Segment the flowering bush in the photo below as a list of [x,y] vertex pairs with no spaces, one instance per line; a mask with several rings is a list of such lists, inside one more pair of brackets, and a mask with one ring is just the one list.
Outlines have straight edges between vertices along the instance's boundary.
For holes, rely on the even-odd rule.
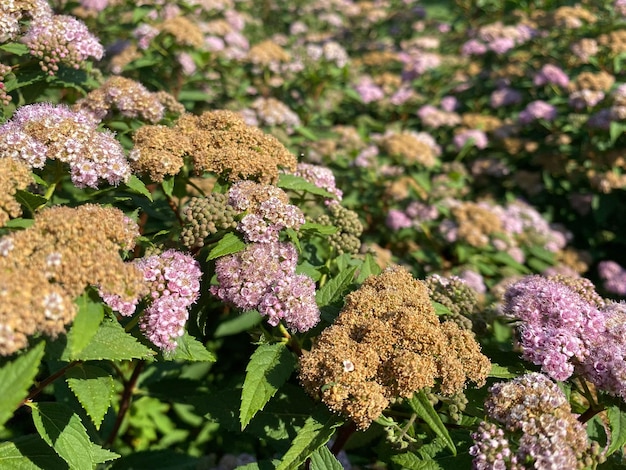
[[578,3],[455,0],[438,4],[404,0],[322,2],[159,0],[9,0],[0,4],[0,468],[31,468],[386,469],[622,468],[626,441],[626,244],[624,220],[626,100],[626,3],[620,0]]

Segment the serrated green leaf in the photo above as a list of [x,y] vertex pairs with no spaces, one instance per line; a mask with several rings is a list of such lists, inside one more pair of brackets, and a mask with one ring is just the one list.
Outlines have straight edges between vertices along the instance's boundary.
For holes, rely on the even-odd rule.
[[491,259],[497,262],[501,263],[505,265],[513,268],[521,274],[529,274],[530,272],[528,268],[514,260],[514,259],[509,253],[503,252],[497,252],[490,255]]
[[352,282],[355,273],[358,267],[357,266],[353,266],[340,272],[337,276],[331,279],[321,288],[316,293],[316,302],[320,308],[326,306],[339,299],[344,291],[345,291]]
[[400,454],[392,456],[391,459],[395,464],[400,465],[403,469],[412,470],[440,470],[443,468],[433,460],[428,459],[424,460],[414,454],[409,452],[409,453]]
[[224,236],[208,254],[207,261],[215,259],[219,257],[231,254],[236,253],[245,249],[247,245],[243,241],[242,239],[232,232],[227,232]]
[[432,304],[436,314],[440,316],[443,315],[451,315],[452,313],[449,308],[442,304],[438,302],[434,301],[431,300],[431,304]]
[[153,200],[152,195],[143,182],[135,175],[131,175],[129,179],[125,184],[131,192],[145,196],[152,202]]
[[22,436],[12,440],[0,443],[0,468],[4,469],[19,470],[68,470],[68,464],[56,454],[52,448],[36,434]]
[[275,470],[289,470],[298,468],[314,452],[319,448],[327,443],[334,433],[335,429],[343,423],[339,417],[330,413],[323,405],[315,407],[311,415],[306,419],[305,423],[292,442],[291,446]]
[[35,194],[29,192],[24,190],[17,190],[15,195],[15,199],[21,204],[27,208],[31,213],[35,213],[38,208],[46,204],[48,201],[45,197]]
[[284,189],[295,191],[302,191],[317,195],[323,196],[327,198],[336,199],[335,195],[321,188],[301,177],[290,174],[280,174],[277,186]]
[[59,456],[69,464],[70,469],[80,470],[92,468],[97,464],[117,458],[119,455],[106,450],[91,442],[87,433],[79,417],[70,408],[63,404],[42,402],[29,404],[32,410],[33,421],[40,436]]
[[0,50],[19,56],[25,55],[30,53],[29,48],[25,44],[17,43],[8,43],[6,44],[0,45]]
[[6,222],[7,223],[3,226],[9,228],[17,228],[22,229],[27,228],[33,225],[34,221],[34,219],[30,219],[16,218],[17,219],[12,219]]
[[68,335],[68,342],[69,352],[71,356],[75,356],[87,346],[98,330],[100,324],[104,317],[104,307],[102,303],[96,302],[90,298],[89,293],[85,292],[74,301],[78,307],[78,311]]
[[296,361],[284,342],[273,344],[261,344],[252,355],[246,369],[246,376],[242,391],[240,413],[241,430],[243,430],[258,411],[264,408],[268,401],[287,380],[294,370]]
[[409,404],[418,417],[422,419],[430,428],[433,432],[443,440],[454,455],[456,455],[456,448],[452,439],[447,429],[426,395],[423,391],[420,391],[415,393],[412,397],[407,400]]
[[126,360],[138,358],[143,359],[154,356],[155,352],[140,343],[131,335],[124,331],[123,327],[116,321],[111,319],[105,319],[88,345],[81,351],[74,355],[70,354],[69,348],[65,349],[61,358],[62,361],[83,360]]
[[318,448],[311,456],[311,464],[310,466],[311,470],[343,470],[343,466],[325,445]]
[[522,368],[518,366],[502,366],[496,363],[492,363],[490,372],[488,376],[492,378],[500,378],[505,379],[514,378],[527,372]]
[[169,176],[165,178],[164,178],[161,184],[164,192],[167,196],[172,197],[175,183],[175,179],[174,176]]
[[109,373],[103,369],[99,367],[87,364],[80,364],[66,371],[66,382],[76,397],[91,419],[96,429],[99,429],[104,416],[109,408],[115,389],[115,382]]
[[251,310],[235,316],[233,318],[223,321],[215,330],[214,337],[218,338],[237,334],[248,330],[257,325],[262,321],[262,317],[257,310]]
[[611,441],[606,454],[608,456],[623,448],[626,443],[626,413],[618,406],[612,406],[608,408],[607,412],[609,423],[609,427],[611,431],[611,435],[610,437]]
[[338,230],[338,228],[332,225],[325,225],[311,222],[307,222],[301,226],[300,226],[299,230],[305,232],[311,232],[316,234],[325,235],[330,235],[336,233]]
[[4,424],[12,415],[15,410],[28,394],[28,390],[32,383],[38,371],[39,365],[44,354],[45,342],[39,342],[36,346],[0,368],[0,426]]
[[177,340],[177,347],[172,353],[167,355],[165,358],[169,360],[201,361],[208,362],[215,362],[216,358],[214,354],[208,351],[204,345],[186,332],[185,331],[184,335]]
[[381,274],[382,270],[375,260],[374,256],[370,253],[368,253],[365,258],[362,265],[359,268],[359,273],[356,282],[360,285],[364,280],[370,276]]

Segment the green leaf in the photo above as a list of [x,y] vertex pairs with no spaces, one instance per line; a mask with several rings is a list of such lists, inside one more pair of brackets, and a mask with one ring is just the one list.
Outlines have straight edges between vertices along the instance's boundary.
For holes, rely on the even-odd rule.
[[505,265],[514,268],[518,272],[522,274],[529,274],[530,272],[528,268],[514,260],[512,256],[508,253],[504,252],[495,252],[490,257],[495,261],[501,263]]
[[391,459],[394,463],[400,466],[404,469],[411,470],[440,470],[443,468],[433,460],[428,459],[424,460],[412,453],[405,453],[392,456]]
[[165,358],[169,360],[201,361],[208,362],[215,362],[216,358],[214,354],[208,351],[204,345],[186,332],[185,331],[184,335],[177,340],[178,345],[172,354],[168,354]]
[[305,127],[297,127],[293,130],[295,130],[295,132],[312,141],[317,141],[318,139],[316,135],[312,131]]
[[247,245],[243,241],[242,239],[232,232],[227,232],[224,236],[217,244],[208,254],[207,261],[215,259],[219,257],[231,254],[236,253],[245,249]]
[[261,344],[252,355],[246,369],[246,374],[241,397],[240,417],[241,429],[243,430],[258,411],[263,409],[269,400],[287,380],[293,372],[296,362],[292,354],[287,348],[286,343],[277,343],[273,344]]
[[4,227],[9,228],[16,228],[22,229],[27,228],[33,225],[34,221],[34,219],[30,219],[16,218],[17,219],[12,219],[8,221],[7,222],[4,226]]
[[30,53],[29,48],[25,44],[17,43],[8,43],[6,44],[0,45],[0,50],[19,56],[25,55]]
[[15,199],[21,204],[27,208],[30,212],[34,214],[37,209],[45,204],[49,201],[45,197],[31,193],[27,191],[21,190],[17,190],[15,195]]
[[319,448],[327,443],[332,436],[335,429],[343,423],[339,417],[330,413],[324,405],[319,405],[314,409],[312,414],[306,420],[303,426],[293,440],[291,446],[285,454],[282,460],[275,470],[297,469],[314,452]]
[[433,432],[443,440],[454,455],[456,455],[456,448],[452,439],[447,429],[431,403],[423,391],[418,391],[407,401],[413,410],[430,428]]
[[28,390],[31,385],[38,371],[39,366],[44,353],[45,342],[41,341],[35,346],[12,361],[5,364],[0,370],[0,426],[2,426],[12,415],[15,410],[28,394]]
[[211,100],[212,96],[208,93],[198,90],[183,90],[178,94],[177,98],[179,102],[191,101],[193,102],[198,101],[207,102]]
[[147,188],[145,184],[135,175],[131,175],[127,183],[125,183],[130,192],[142,195],[148,198],[152,203],[153,201],[152,195]]
[[452,313],[449,308],[444,305],[440,303],[435,301],[430,301],[433,306],[436,314],[440,316],[443,315],[451,315]]
[[109,373],[103,369],[99,367],[87,364],[80,364],[66,371],[66,382],[76,397],[91,419],[96,429],[99,429],[103,419],[109,407],[115,391],[115,382]]
[[311,456],[311,470],[343,470],[343,466],[325,445],[318,448]]
[[366,255],[362,265],[359,268],[359,273],[356,282],[357,284],[361,284],[365,279],[372,275],[376,275],[380,274],[382,270],[371,253],[366,254]]
[[316,301],[319,307],[323,307],[329,305],[336,300],[338,300],[351,283],[358,266],[353,266],[345,270],[340,271],[338,275],[330,280],[321,288],[316,292]]
[[290,174],[280,174],[277,186],[284,189],[295,191],[304,191],[313,194],[323,196],[327,198],[336,199],[335,195],[317,186],[301,177]]
[[518,365],[514,366],[502,366],[496,363],[492,363],[490,372],[488,377],[495,378],[507,379],[514,378],[527,372],[523,368]]
[[117,458],[119,455],[106,450],[91,442],[79,417],[66,405],[59,403],[48,403],[43,402],[29,404],[32,410],[33,421],[40,436],[64,460],[68,463],[71,469],[81,470],[95,467],[96,464]]
[[145,359],[154,356],[155,352],[140,343],[131,335],[127,333],[117,321],[110,319],[106,319],[102,323],[94,336],[88,345],[78,353],[73,355],[70,353],[69,348],[66,348],[61,358],[62,361],[83,360],[127,360],[137,358]]
[[36,434],[29,434],[31,435],[22,436],[12,440],[0,443],[0,468],[4,469],[19,470],[68,470],[68,464],[56,454],[52,448]]
[[149,450],[151,451],[134,452],[115,461],[110,470],[136,470],[140,469],[161,470],[195,470],[202,468],[200,459],[179,452],[175,452],[171,450]]
[[338,228],[332,225],[325,225],[311,222],[307,222],[301,226],[300,226],[299,230],[303,232],[310,232],[314,234],[325,235],[330,235],[336,233],[338,230]]
[[219,324],[214,334],[215,338],[223,337],[237,334],[248,330],[257,325],[262,321],[262,317],[257,310],[251,310],[235,316],[234,317]]
[[611,145],[613,145],[618,138],[626,131],[626,125],[623,124],[615,121],[611,121],[609,131]]
[[75,301],[78,307],[78,312],[73,322],[71,329],[68,334],[68,338],[69,352],[71,356],[75,356],[87,346],[98,330],[100,324],[104,317],[104,305],[100,302],[96,302],[90,298],[89,293],[85,292],[79,297]]
[[606,454],[608,456],[620,449],[626,444],[626,413],[618,406],[612,406],[608,408],[607,413],[609,421],[609,426],[611,431],[610,444]]
[[163,189],[163,190],[167,196],[172,197],[175,183],[175,179],[174,176],[169,176],[165,178],[164,178],[161,184]]

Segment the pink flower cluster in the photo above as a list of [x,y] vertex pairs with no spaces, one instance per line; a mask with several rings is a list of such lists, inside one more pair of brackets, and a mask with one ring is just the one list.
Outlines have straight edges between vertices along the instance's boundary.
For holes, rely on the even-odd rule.
[[18,109],[12,119],[0,126],[0,158],[11,157],[24,162],[32,168],[43,168],[48,158],[58,160],[69,165],[72,181],[79,188],[89,187],[98,188],[98,179],[104,179],[110,184],[117,184],[122,181],[126,181],[130,176],[130,169],[123,148],[110,131],[97,132],[97,122],[89,114],[71,111],[67,106],[44,103],[24,106]]
[[130,168],[121,145],[110,131],[97,132],[97,121],[87,113],[71,111],[67,106],[43,103],[20,107],[12,118],[0,127],[0,158],[11,157],[22,161],[33,168],[42,168],[48,159],[55,159],[69,165],[73,184],[79,188],[88,187],[97,188],[100,179],[104,179],[110,184],[117,184],[130,178]]
[[585,300],[571,288],[560,283],[540,276],[527,276],[509,287],[505,292],[503,313],[522,322],[518,327],[519,341],[524,358],[537,365],[542,366],[542,370],[556,380],[564,381],[572,375],[576,366],[590,359],[590,346],[605,332],[605,316],[596,306]]
[[473,146],[479,149],[483,149],[487,147],[488,143],[488,138],[485,132],[479,129],[470,129],[468,130],[464,130],[460,132],[454,136],[453,141],[455,146],[459,151],[464,148],[466,144]]
[[548,85],[548,84],[557,86],[561,88],[566,88],[569,84],[569,78],[565,72],[560,68],[551,64],[545,64],[533,78],[533,85],[538,86]]
[[[149,288],[150,292],[146,298],[147,306],[139,322],[140,329],[153,344],[165,351],[173,351],[177,346],[176,339],[184,334],[184,327],[188,318],[188,308],[197,300],[200,289],[200,279],[202,275],[198,262],[189,255],[170,249],[158,255],[149,256],[136,261],[136,265],[143,273],[145,282]],[[119,295],[101,292],[101,296],[104,302],[114,310],[125,316],[129,316],[133,314],[140,299],[132,301],[123,301]]]
[[555,119],[557,115],[557,109],[552,105],[541,100],[537,100],[528,104],[525,109],[521,111],[518,117],[518,121],[522,124],[528,124],[536,120],[542,120],[551,121]]
[[308,276],[295,274],[298,256],[295,247],[289,242],[251,243],[244,251],[218,259],[216,263],[216,273],[219,284],[210,288],[210,292],[221,300],[231,303],[243,310],[258,309],[260,314],[267,317],[269,325],[276,326],[282,319],[290,329],[302,332],[310,329],[319,322],[320,312],[315,300],[315,284]]
[[336,196],[337,201],[341,201],[343,193],[336,185],[336,183],[334,175],[330,169],[322,166],[305,163],[299,163],[294,174],[303,178],[312,183],[316,186],[327,191]]
[[90,57],[100,60],[104,54],[104,49],[97,38],[89,32],[85,24],[76,18],[64,15],[43,16],[32,22],[22,41],[29,47],[31,55],[39,58],[41,69],[53,76],[58,70],[58,65],[62,63],[76,69],[80,68],[81,64]]
[[622,296],[626,296],[626,270],[617,263],[616,262],[607,260],[608,261],[603,261],[598,264],[598,273],[603,282],[603,288],[610,293]]

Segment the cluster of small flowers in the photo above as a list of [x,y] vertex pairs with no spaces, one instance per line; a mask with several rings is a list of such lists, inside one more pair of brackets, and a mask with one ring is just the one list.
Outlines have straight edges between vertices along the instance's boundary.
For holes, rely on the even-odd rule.
[[528,276],[506,288],[504,299],[503,313],[522,322],[517,328],[523,357],[533,363],[542,366],[542,370],[553,378],[562,381],[567,380],[574,372],[576,366],[594,358],[590,356],[590,345],[597,342],[605,332],[605,315],[593,304],[585,300],[573,289],[557,281],[539,276]]
[[542,100],[535,100],[527,105],[524,110],[519,113],[518,120],[521,124],[528,124],[537,120],[553,121],[557,116],[557,111],[556,107]]
[[114,185],[127,180],[130,176],[130,168],[121,145],[110,131],[97,132],[97,122],[88,113],[74,112],[65,106],[44,103],[24,106],[19,108],[11,119],[0,127],[0,157],[11,157],[23,161],[32,168],[42,168],[48,158],[58,160],[70,166],[71,178],[75,186],[97,188],[99,179],[103,179]]
[[535,75],[533,79],[533,83],[535,86],[554,85],[558,87],[566,89],[570,83],[568,75],[560,68],[552,64],[545,64]]
[[419,108],[417,112],[417,115],[425,126],[433,128],[446,127],[452,127],[457,125],[461,122],[461,118],[456,112],[440,109],[432,105],[427,104]]
[[110,291],[119,293],[125,301],[143,294],[143,286],[140,273],[132,263],[124,263],[118,251],[131,249],[139,233],[137,224],[127,217],[118,209],[89,204],[85,204],[76,208],[53,206],[37,213],[32,226],[0,238],[0,284],[2,288],[2,301],[0,305],[0,355],[10,354],[27,345],[27,336],[39,332],[54,337],[65,331],[65,327],[75,316],[77,308],[73,300],[89,286],[102,286]]
[[268,323],[273,326],[277,326],[282,319],[290,329],[302,332],[309,330],[319,322],[320,312],[315,300],[315,284],[308,276],[295,274],[298,257],[295,247],[290,243],[274,241],[266,243],[252,243],[242,252],[220,258],[216,261],[216,276],[219,284],[210,288],[210,292],[221,300],[228,302],[245,311],[255,309],[262,315],[268,317]]
[[93,114],[97,120],[102,120],[114,109],[118,109],[122,116],[133,118],[140,117],[154,124],[163,119],[166,107],[163,99],[167,100],[168,108],[173,112],[181,115],[184,111],[184,106],[177,102],[174,97],[165,92],[152,93],[140,83],[124,77],[111,77],[104,84],[74,104],[73,110],[84,110]]
[[337,187],[334,175],[330,169],[322,166],[305,163],[299,163],[293,173],[295,175],[303,178],[318,187],[325,190],[334,195],[336,200],[340,201],[342,200],[343,192]]
[[[321,45],[315,44],[306,44],[306,57],[310,60],[317,62],[324,60],[340,68],[345,67],[349,62],[349,56],[344,48],[336,41],[328,41]],[[320,67],[319,63],[316,67]]]
[[52,15],[42,17],[32,22],[22,41],[29,47],[31,55],[39,58],[42,70],[53,76],[57,72],[61,63],[77,69],[90,57],[100,60],[104,54],[104,49],[97,38],[89,32],[85,24],[81,21],[74,17],[65,15]]
[[237,224],[235,220],[237,212],[228,202],[228,196],[220,193],[211,193],[205,197],[193,197],[185,207],[182,214],[184,222],[181,239],[188,248],[204,247],[204,239],[220,230],[226,230],[230,228],[236,228]]
[[15,199],[16,190],[23,190],[33,181],[29,167],[22,162],[11,158],[0,158],[0,227],[2,227],[8,222],[9,218],[19,217],[22,213],[21,206]]
[[522,101],[523,97],[521,92],[508,86],[503,86],[491,92],[490,99],[490,106],[495,109],[511,105],[518,104]]
[[467,380],[482,385],[490,368],[489,360],[480,353],[480,348],[472,333],[461,329],[453,322],[440,323],[435,313],[425,285],[415,279],[404,268],[396,267],[386,269],[381,275],[368,277],[360,288],[347,296],[342,310],[334,323],[320,334],[309,353],[300,357],[300,379],[306,391],[313,397],[320,398],[332,411],[341,413],[354,421],[358,428],[365,429],[376,419],[394,397],[407,397],[426,387],[436,387],[435,392],[450,396],[462,391]]
[[9,66],[0,63],[0,104],[6,107],[11,102],[12,98],[6,91],[6,87],[5,86],[4,81],[7,75],[11,72],[12,68]]
[[[171,249],[157,255],[153,255],[136,260],[134,264],[143,274],[144,283],[148,286],[147,306],[139,322],[140,328],[146,337],[156,346],[165,351],[173,351],[177,346],[176,339],[184,335],[184,327],[188,318],[188,309],[198,298],[202,273],[198,262],[190,256],[175,250]],[[129,316],[133,314],[140,299],[136,298],[129,301],[121,299],[119,295],[108,293],[100,288],[101,298],[114,310],[125,316]]]
[[338,202],[334,202],[328,205],[329,214],[322,214],[315,218],[314,222],[324,225],[331,225],[338,228],[338,231],[328,236],[327,240],[330,246],[340,254],[347,253],[355,254],[359,252],[361,245],[360,237],[363,231],[363,226],[360,221],[357,213],[342,206]]
[[485,55],[488,51],[492,51],[498,54],[503,54],[517,46],[526,42],[536,35],[536,32],[528,26],[523,24],[514,25],[503,25],[501,21],[481,27],[478,31],[477,38],[471,39],[464,43],[461,49],[461,55],[467,56],[476,55]]
[[4,0],[0,5],[0,44],[14,39],[19,36],[21,29],[20,23],[24,18],[24,16],[34,19],[52,15],[52,11],[49,4],[46,0]]
[[297,206],[287,203],[288,199],[286,194],[281,189],[271,185],[264,185],[248,181],[242,181],[232,186],[228,194],[228,202],[234,208],[242,212],[247,211],[237,226],[237,230],[243,233],[245,238],[248,242],[267,243],[278,241],[280,231],[284,228],[298,229],[305,221],[303,213]]
[[293,133],[294,128],[299,127],[301,122],[297,114],[282,102],[274,98],[268,98],[258,97],[251,105],[249,109],[241,111],[242,116],[247,124],[253,126],[263,125],[272,127],[277,126],[284,127],[286,132],[289,134]]
[[617,263],[615,261],[603,261],[598,264],[598,273],[603,282],[603,288],[610,293],[622,296],[626,296],[626,270]]
[[489,419],[496,422],[482,422],[477,431],[472,436],[474,444],[470,449],[470,454],[474,456],[473,467],[478,470],[505,468],[520,470],[532,465],[532,468],[544,470],[560,468],[564,469],[589,468],[601,462],[604,458],[597,443],[591,443],[582,424],[572,412],[566,397],[562,390],[544,374],[532,373],[517,378],[508,383],[500,382],[491,387],[485,405],[485,410]]
[[459,151],[467,145],[475,147],[478,149],[483,149],[487,147],[489,141],[487,136],[485,132],[479,129],[466,129],[456,133],[453,139],[453,142],[455,146]]
[[354,87],[356,91],[359,95],[363,103],[367,104],[369,103],[376,102],[381,100],[386,96],[382,88],[376,84],[370,76],[365,75],[361,76],[358,82]]
[[428,71],[436,68],[440,66],[442,62],[441,56],[437,53],[427,52],[418,48],[414,48],[407,51],[403,51],[398,54],[398,58],[404,65],[402,73],[402,78],[404,82],[409,82],[418,78]]

